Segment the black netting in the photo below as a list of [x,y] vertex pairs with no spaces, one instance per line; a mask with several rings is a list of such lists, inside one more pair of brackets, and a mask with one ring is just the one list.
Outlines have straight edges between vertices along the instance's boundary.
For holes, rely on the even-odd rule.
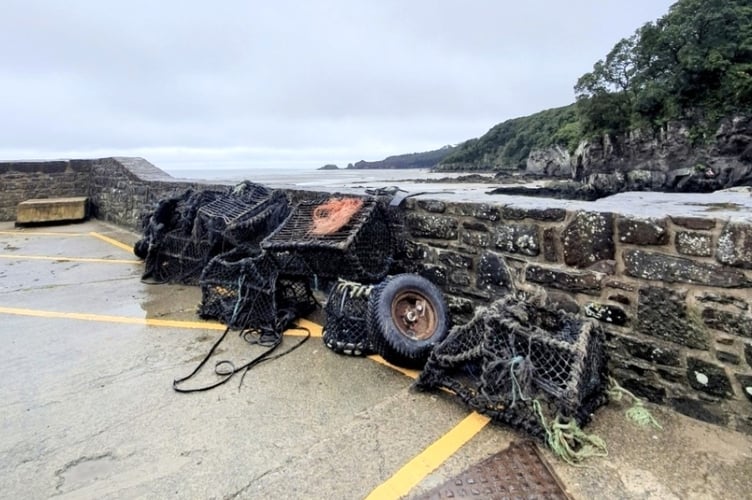
[[606,402],[605,391],[607,383],[603,332],[594,322],[582,319],[562,311],[552,311],[522,298],[510,295],[495,302],[488,308],[479,308],[472,320],[464,325],[454,327],[447,338],[434,349],[416,384],[421,389],[444,388],[453,392],[468,406],[501,422],[520,428],[540,438],[544,432],[540,422],[541,415],[548,419],[558,416],[573,418],[581,425],[585,425],[596,408]]
[[231,189],[194,191],[188,190],[179,196],[160,201],[155,210],[144,219],[143,238],[136,243],[133,251],[146,260],[144,277],[158,281],[197,284],[203,267],[215,256],[239,246],[258,247],[260,241],[278,227],[290,211],[288,199],[283,192],[271,190],[264,186],[245,181]]
[[271,254],[273,258],[285,260],[291,272],[299,272],[305,275],[316,275],[326,278],[341,278],[363,282],[375,282],[386,276],[393,257],[393,246],[392,235],[384,208],[374,199],[363,199],[363,205],[342,228],[331,234],[317,235],[311,233],[314,210],[325,201],[309,202],[300,202],[285,221],[285,222],[262,242],[261,246]]
[[353,282],[339,279],[333,286],[328,296],[325,308],[326,319],[323,329],[323,341],[328,348],[340,354],[359,356],[365,356],[374,352],[369,339],[367,326],[368,302],[372,287]]
[[215,318],[232,328],[256,330],[266,335],[278,337],[288,328],[294,319],[309,314],[317,306],[307,282],[296,278],[281,276],[275,263],[268,255],[259,249],[237,248],[213,258],[205,268],[200,281],[202,292],[202,301],[199,307],[199,315],[204,318]]

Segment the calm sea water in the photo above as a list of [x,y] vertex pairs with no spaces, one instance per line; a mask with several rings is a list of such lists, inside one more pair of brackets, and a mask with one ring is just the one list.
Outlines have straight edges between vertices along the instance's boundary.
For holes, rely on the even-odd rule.
[[414,180],[427,181],[466,174],[432,173],[425,169],[391,169],[387,170],[373,169],[355,170],[351,169],[321,170],[306,168],[287,167],[283,168],[217,169],[202,170],[198,169],[163,169],[173,177],[226,182],[238,182],[246,180],[278,187],[294,186],[300,188],[340,188],[375,187],[398,185],[412,185]]

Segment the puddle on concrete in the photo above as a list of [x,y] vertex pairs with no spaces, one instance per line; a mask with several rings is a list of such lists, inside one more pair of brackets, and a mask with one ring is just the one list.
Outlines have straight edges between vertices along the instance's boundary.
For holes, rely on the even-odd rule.
[[111,453],[90,457],[81,457],[67,464],[55,473],[58,478],[57,490],[62,493],[71,492],[99,480],[105,479],[113,475],[116,470],[117,465],[117,461]]

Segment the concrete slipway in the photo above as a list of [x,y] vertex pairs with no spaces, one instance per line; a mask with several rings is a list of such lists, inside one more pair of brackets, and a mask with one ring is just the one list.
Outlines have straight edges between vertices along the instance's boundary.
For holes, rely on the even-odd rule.
[[[235,380],[212,391],[182,395],[172,391],[171,380],[190,373],[222,331],[222,325],[201,321],[194,315],[201,296],[197,287],[143,284],[140,280],[143,266],[129,250],[138,235],[95,221],[80,224],[16,230],[11,223],[0,223],[0,380],[0,498],[317,498],[338,499],[415,497],[523,436],[470,413],[447,395],[414,393],[408,376],[371,359],[349,358],[333,354],[315,337],[287,356],[258,366],[247,375],[241,388]],[[648,498],[752,498],[752,436],[732,432],[650,406],[664,430],[639,428],[625,419],[622,407],[613,404],[599,411],[588,429],[606,439],[610,456],[589,461],[586,468],[572,468],[543,451],[573,498]],[[223,345],[218,358],[243,361],[255,352],[234,334]],[[304,322],[316,336],[320,330],[315,323]],[[300,338],[289,334],[284,343],[291,345]]]

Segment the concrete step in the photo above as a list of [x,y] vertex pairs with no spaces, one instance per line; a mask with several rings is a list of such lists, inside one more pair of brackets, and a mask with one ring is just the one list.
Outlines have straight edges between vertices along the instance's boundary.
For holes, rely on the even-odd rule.
[[24,201],[18,204],[16,216],[16,225],[45,223],[66,222],[82,221],[87,219],[89,215],[89,205],[87,197],[68,197],[64,198],[55,198],[33,199]]

